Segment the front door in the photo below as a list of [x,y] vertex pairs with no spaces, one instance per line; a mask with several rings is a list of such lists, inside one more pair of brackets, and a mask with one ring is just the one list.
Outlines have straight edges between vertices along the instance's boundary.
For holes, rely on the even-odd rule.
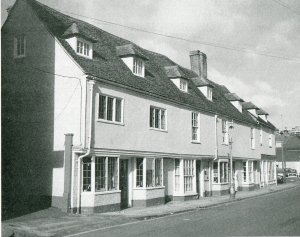
[[121,192],[121,208],[127,208],[128,206],[128,160],[120,160],[120,179],[119,184]]

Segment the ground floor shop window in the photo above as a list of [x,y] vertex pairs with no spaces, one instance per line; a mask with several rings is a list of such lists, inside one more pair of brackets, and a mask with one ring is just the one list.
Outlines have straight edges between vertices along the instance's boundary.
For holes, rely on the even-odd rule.
[[84,157],[82,165],[83,169],[82,170],[82,187],[84,192],[88,191],[99,192],[103,192],[107,191],[118,190],[118,157]]
[[229,171],[228,162],[214,162],[213,165],[214,183],[227,183],[229,182],[228,175]]
[[247,182],[252,183],[254,182],[254,178],[253,173],[254,175],[253,161],[244,161],[243,163],[242,176],[243,180],[241,180],[245,183]]
[[191,159],[175,159],[174,161],[175,181],[175,192],[180,193],[184,193],[191,192],[195,191],[195,181],[196,183],[195,176],[195,160]]
[[[162,186],[163,184],[163,174],[162,176],[163,170],[163,162],[161,158],[136,158],[136,187],[155,187]],[[143,185],[146,184],[145,186]]]

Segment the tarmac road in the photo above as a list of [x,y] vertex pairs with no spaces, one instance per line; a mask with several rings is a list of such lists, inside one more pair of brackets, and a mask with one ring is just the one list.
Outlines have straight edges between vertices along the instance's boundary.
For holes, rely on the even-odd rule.
[[255,198],[247,199],[202,210],[196,210],[186,213],[171,215],[163,217],[134,223],[107,228],[98,229],[97,231],[87,232],[75,235],[78,236],[169,236],[300,236],[300,186],[295,188],[274,193],[271,195],[259,196]]

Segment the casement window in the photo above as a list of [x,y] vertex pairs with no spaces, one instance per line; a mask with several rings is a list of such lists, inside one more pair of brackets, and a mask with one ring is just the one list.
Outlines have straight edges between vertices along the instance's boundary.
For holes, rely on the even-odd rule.
[[196,183],[195,172],[195,160],[191,159],[176,159],[174,160],[175,180],[175,192],[178,193],[182,193],[180,194],[186,193],[195,192],[196,186],[195,181]]
[[200,115],[201,114],[197,113],[192,112],[192,141],[195,141],[200,142]]
[[145,188],[154,187],[158,187],[163,185],[163,162],[161,158],[136,158],[136,187],[141,187]]
[[84,157],[82,165],[83,168],[82,173],[82,188],[84,192],[92,191],[93,192],[102,192],[109,191],[118,190],[118,157]]
[[89,43],[84,42],[79,40],[77,40],[77,51],[75,51],[79,54],[89,57],[90,55],[90,47]]
[[19,35],[14,38],[14,54],[15,58],[18,58],[25,57],[26,40],[25,36],[23,35]]
[[248,168],[249,182],[250,183],[254,182],[253,177],[253,161],[248,161]]
[[207,99],[212,100],[212,88],[208,87],[207,88]]
[[166,130],[166,110],[160,108],[156,108],[151,106],[150,109],[150,127],[153,128],[162,130]]
[[179,89],[185,92],[188,92],[188,82],[186,80],[182,79],[180,79],[180,85]]
[[227,120],[222,119],[222,143],[224,144],[228,144],[228,139],[229,141],[228,136],[229,138],[228,129],[228,124]]
[[187,160],[184,160],[184,192],[189,192],[193,191],[193,185],[194,173],[194,160],[189,159],[185,159]]
[[118,185],[118,159],[115,157],[95,157],[95,191],[101,191],[99,192],[116,190],[116,188]]
[[251,148],[254,149],[255,149],[255,129],[253,128],[251,128]]
[[213,178],[214,183],[228,183],[229,181],[229,176],[228,178],[229,170],[228,162],[215,162],[214,161],[213,166],[214,180]]
[[273,142],[272,138],[272,134],[270,131],[269,134],[269,146],[271,149]]
[[144,61],[140,58],[134,57],[133,60],[133,73],[139,76],[140,76],[144,77]]
[[99,95],[99,109],[98,118],[104,120],[121,123],[123,119],[122,116],[123,110],[123,106],[122,99],[118,98],[111,97],[103,95]]
[[82,161],[83,168],[82,172],[83,172],[82,184],[82,188],[84,192],[91,191],[91,157],[87,157],[83,158],[83,163]]

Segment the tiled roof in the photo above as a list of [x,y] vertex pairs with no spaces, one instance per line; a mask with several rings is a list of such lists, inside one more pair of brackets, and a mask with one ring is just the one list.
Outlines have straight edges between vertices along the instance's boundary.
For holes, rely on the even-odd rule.
[[257,112],[258,115],[270,115],[262,109],[259,109]]
[[188,76],[182,71],[178,65],[174,65],[176,66],[168,66],[164,67],[167,75],[170,78],[184,78],[188,79]]
[[97,42],[97,39],[93,37],[92,37],[88,34],[86,33],[84,29],[79,29],[79,28],[76,23],[72,23],[72,25],[66,30],[62,36],[63,37],[67,38],[71,37],[75,35],[78,35],[94,43]]
[[[226,99],[225,94],[231,93],[226,87],[215,83],[209,79],[201,80],[197,74],[191,70],[180,66],[165,56],[144,49],[129,41],[113,35],[98,28],[90,24],[61,13],[34,0],[21,0],[28,3],[39,18],[53,35],[57,38],[62,45],[89,77],[137,90],[184,105],[188,106],[194,109],[204,110],[224,116],[236,120],[242,121],[247,123],[256,124],[256,123],[246,110],[241,113]],[[97,41],[93,45],[93,60],[77,55],[64,38],[69,34],[78,32],[88,38]],[[135,54],[148,60],[145,63],[145,78],[135,76],[122,60],[120,56],[130,55]],[[193,83],[189,83],[189,93],[182,93],[168,77],[180,74],[183,77],[191,79]],[[213,87],[213,96],[212,101],[208,100],[197,88],[201,83]]]
[[226,99],[230,101],[239,101],[244,102],[244,100],[239,97],[234,93],[228,93],[226,94],[225,95]]
[[258,107],[251,102],[243,102],[242,105],[243,109],[260,109]]
[[128,44],[126,45],[118,46],[116,47],[117,55],[122,57],[123,56],[127,56],[136,55],[146,60],[148,60],[148,59],[139,49],[136,45],[132,44]]

